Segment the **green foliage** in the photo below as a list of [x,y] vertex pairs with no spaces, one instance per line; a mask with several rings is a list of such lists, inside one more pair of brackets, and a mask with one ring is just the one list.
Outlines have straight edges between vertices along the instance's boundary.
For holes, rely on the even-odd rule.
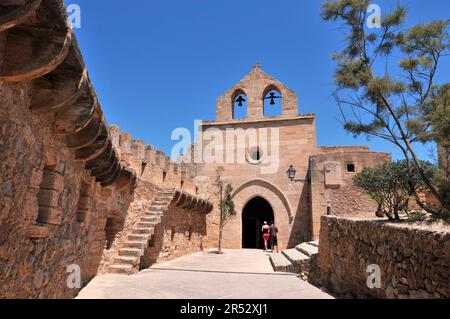
[[431,131],[429,135],[429,138],[439,143],[443,147],[450,148],[450,84],[446,84],[439,87],[434,90],[432,98],[428,106],[425,111],[426,121],[431,124]]
[[224,194],[223,199],[220,200],[219,207],[221,214],[222,215],[223,215],[225,220],[229,220],[228,219],[233,217],[236,215],[235,206],[235,205],[232,198],[233,188],[231,184],[227,184],[225,189],[225,193]]
[[[406,8],[400,6],[381,17],[381,28],[370,29],[365,26],[370,15],[367,11],[370,0],[326,0],[322,6],[322,18],[327,21],[340,23],[346,33],[345,48],[332,56],[337,64],[335,79],[337,90],[334,95],[339,105],[344,122],[344,127],[355,136],[366,135],[383,139],[392,143],[401,150],[405,158],[417,171],[424,184],[445,208],[450,211],[450,203],[446,204],[445,198],[450,198],[450,193],[442,193],[441,189],[446,189],[448,185],[438,184],[439,179],[432,180],[427,176],[426,168],[415,153],[414,142],[436,142],[450,147],[450,133],[448,99],[449,84],[436,84],[435,79],[440,59],[450,52],[450,40],[448,32],[449,20],[439,20],[413,26],[407,30],[403,26],[406,16]],[[397,62],[398,68],[388,67]]]
[[217,189],[217,193],[219,204],[220,219],[219,224],[219,236],[218,253],[222,254],[222,248],[223,230],[225,226],[229,220],[236,216],[235,205],[232,196],[233,192],[233,188],[231,184],[224,181],[222,177],[224,171],[223,167],[219,166],[216,170],[216,174],[215,185]]
[[[371,198],[375,200],[379,206],[378,213],[381,211],[390,219],[399,219],[399,212],[408,210],[409,201],[414,192],[423,189],[425,185],[417,169],[405,160],[394,162],[389,162],[370,168],[366,168],[354,177],[354,185],[363,189]],[[421,162],[428,177],[432,179],[436,171],[436,167],[427,162]]]
[[217,193],[219,201],[220,219],[221,219],[220,223],[220,227],[223,228],[228,220],[236,215],[235,209],[235,205],[232,198],[233,188],[230,183],[226,184],[222,178],[223,173],[225,168],[219,166],[216,171],[216,176],[215,185],[217,188]]

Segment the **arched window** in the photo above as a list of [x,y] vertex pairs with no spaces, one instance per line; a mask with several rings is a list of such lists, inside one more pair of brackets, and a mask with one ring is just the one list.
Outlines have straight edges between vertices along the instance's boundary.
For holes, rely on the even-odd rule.
[[243,90],[237,90],[233,95],[232,104],[233,102],[233,119],[243,119],[247,118],[247,96]]
[[267,88],[264,95],[264,116],[277,116],[282,115],[282,96],[278,89],[272,86],[268,88]]

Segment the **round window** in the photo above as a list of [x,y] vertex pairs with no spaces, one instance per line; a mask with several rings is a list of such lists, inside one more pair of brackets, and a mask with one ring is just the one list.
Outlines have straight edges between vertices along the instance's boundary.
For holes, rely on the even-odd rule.
[[252,164],[258,164],[262,162],[264,154],[263,154],[262,150],[258,147],[254,147],[250,149],[248,153],[248,161]]

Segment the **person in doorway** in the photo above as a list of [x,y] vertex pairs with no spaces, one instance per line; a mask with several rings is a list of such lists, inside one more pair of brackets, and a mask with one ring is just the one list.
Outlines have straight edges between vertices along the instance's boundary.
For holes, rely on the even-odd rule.
[[277,253],[279,253],[278,246],[278,242],[277,238],[278,230],[277,226],[275,225],[273,221],[270,224],[270,243],[272,251],[272,253],[275,249],[276,248]]
[[270,228],[267,222],[265,221],[261,231],[262,231],[264,242],[265,252],[267,252],[268,248],[268,243],[270,236]]

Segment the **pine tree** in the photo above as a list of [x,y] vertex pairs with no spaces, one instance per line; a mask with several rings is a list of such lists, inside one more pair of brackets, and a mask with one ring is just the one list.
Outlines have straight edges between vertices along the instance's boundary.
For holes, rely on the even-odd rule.
[[[450,211],[449,195],[432,179],[427,174],[414,149],[416,142],[438,141],[436,132],[443,132],[441,127],[435,123],[430,115],[435,113],[437,94],[446,84],[436,85],[436,76],[440,59],[450,51],[450,42],[447,29],[450,21],[432,21],[426,24],[420,24],[404,30],[402,26],[406,16],[406,8],[399,6],[392,12],[381,17],[381,28],[367,28],[367,22],[371,15],[368,11],[370,0],[328,0],[323,5],[322,18],[326,21],[341,22],[346,32],[346,40],[344,50],[334,55],[337,65],[335,76],[337,88],[334,94],[344,120],[344,128],[356,136],[365,135],[380,138],[392,143],[401,150],[404,155],[410,178],[415,169],[428,189],[440,203],[444,210]],[[419,205],[431,213],[439,215],[442,211],[437,211],[420,201],[418,194],[414,193]],[[446,118],[450,109],[446,108],[444,113]]]

